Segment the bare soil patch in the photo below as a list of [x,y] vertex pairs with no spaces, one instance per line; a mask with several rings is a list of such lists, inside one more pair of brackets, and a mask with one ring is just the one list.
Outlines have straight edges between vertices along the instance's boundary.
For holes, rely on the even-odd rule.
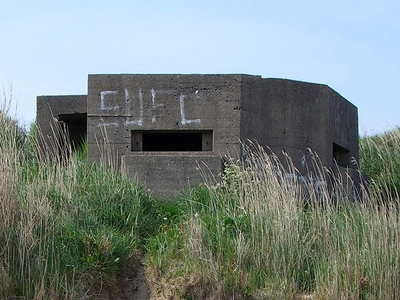
[[145,266],[143,265],[141,257],[137,257],[126,262],[119,274],[113,279],[107,282],[99,283],[96,287],[91,289],[89,299],[104,300],[145,300],[150,299],[150,293],[145,274]]

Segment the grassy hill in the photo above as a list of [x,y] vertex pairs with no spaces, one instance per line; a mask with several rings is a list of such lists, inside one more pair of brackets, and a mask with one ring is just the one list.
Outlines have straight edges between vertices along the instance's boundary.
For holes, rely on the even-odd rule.
[[395,130],[382,135],[362,138],[360,142],[360,170],[369,176],[370,187],[357,202],[345,176],[337,178],[332,184],[328,184],[331,171],[319,166],[317,156],[314,163],[319,175],[305,180],[293,169],[285,167],[274,157],[269,156],[255,145],[246,169],[233,160],[228,164],[220,182],[206,181],[206,185],[194,189],[174,202],[159,201],[153,198],[137,183],[108,167],[106,162],[97,166],[87,165],[84,148],[70,156],[69,151],[57,158],[38,155],[36,137],[34,127],[26,133],[8,114],[4,107],[0,114],[0,161],[2,173],[0,183],[0,299],[123,299],[120,291],[127,291],[126,283],[130,283],[139,270],[144,269],[152,299],[314,299],[398,299],[400,295],[400,223],[398,212],[400,175],[400,130]]

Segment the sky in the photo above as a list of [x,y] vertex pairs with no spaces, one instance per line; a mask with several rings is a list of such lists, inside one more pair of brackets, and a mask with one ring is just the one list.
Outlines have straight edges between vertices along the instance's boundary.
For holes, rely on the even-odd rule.
[[36,113],[36,97],[40,95],[74,95],[87,93],[87,74],[227,74],[234,73],[260,75],[264,78],[282,78],[326,84],[358,107],[360,135],[369,135],[386,131],[400,126],[400,0],[357,1],[347,0],[326,1],[322,0],[241,0],[187,0],[183,1],[121,0],[63,0],[0,0],[0,96],[12,100],[12,107],[16,107],[16,116],[24,125],[34,121]]

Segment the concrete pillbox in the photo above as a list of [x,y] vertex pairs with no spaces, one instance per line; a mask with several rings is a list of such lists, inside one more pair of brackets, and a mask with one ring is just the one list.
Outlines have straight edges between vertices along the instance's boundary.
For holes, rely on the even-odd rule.
[[88,96],[46,96],[38,97],[37,121],[43,132],[48,132],[49,117],[53,116],[66,124],[72,137],[81,136],[84,127],[88,144],[88,160],[95,163],[100,159],[98,143],[106,140],[114,149],[118,165],[122,164],[129,175],[137,179],[159,197],[167,198],[177,196],[179,192],[202,182],[201,170],[205,165],[209,173],[216,177],[222,170],[224,156],[234,156],[239,159],[244,155],[241,143],[250,140],[270,148],[279,156],[284,151],[291,156],[296,167],[303,173],[308,161],[308,149],[317,152],[324,166],[330,167],[335,163],[345,168],[357,168],[351,164],[351,157],[358,159],[358,123],[357,108],[327,85],[303,82],[284,79],[263,78],[259,76],[238,74],[208,75],[130,74],[88,75]]

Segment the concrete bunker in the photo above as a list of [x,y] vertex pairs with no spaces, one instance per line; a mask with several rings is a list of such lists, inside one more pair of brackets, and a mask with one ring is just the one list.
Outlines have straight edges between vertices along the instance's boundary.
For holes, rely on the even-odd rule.
[[204,167],[216,177],[221,173],[223,156],[231,155],[239,157],[243,156],[241,141],[251,140],[269,148],[279,155],[284,151],[290,155],[297,169],[301,172],[306,170],[308,159],[308,148],[317,152],[322,164],[328,167],[337,165],[343,168],[355,169],[351,158],[358,160],[358,119],[356,107],[327,85],[241,74],[214,75],[148,74],[89,74],[88,79],[88,94],[80,96],[41,96],[37,98],[37,122],[42,131],[50,136],[49,125],[53,115],[68,126],[72,140],[77,144],[86,129],[89,162],[97,162],[100,156],[98,142],[102,141],[104,130],[117,155],[118,164],[123,164],[130,177],[137,179],[159,197],[174,197],[181,191],[202,182],[201,171]]

